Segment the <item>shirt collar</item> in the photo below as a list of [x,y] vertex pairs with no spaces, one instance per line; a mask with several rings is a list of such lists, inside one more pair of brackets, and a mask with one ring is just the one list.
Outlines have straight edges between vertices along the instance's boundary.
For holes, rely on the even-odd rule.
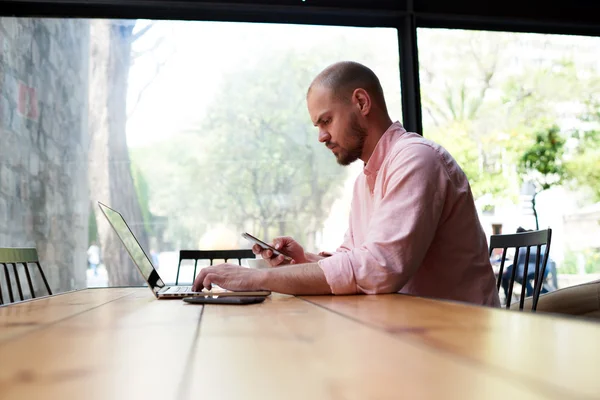
[[390,150],[396,142],[406,131],[398,120],[389,127],[380,139],[368,161],[364,167],[364,171],[365,175],[376,175],[388,154]]

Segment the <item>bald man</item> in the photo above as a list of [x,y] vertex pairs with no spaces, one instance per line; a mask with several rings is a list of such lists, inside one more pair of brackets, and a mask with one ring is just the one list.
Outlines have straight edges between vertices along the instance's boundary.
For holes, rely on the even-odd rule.
[[277,269],[251,269],[228,264],[203,268],[194,283],[194,289],[211,288],[212,283],[229,290],[267,290],[289,294],[358,294],[401,293],[466,302],[490,306],[500,306],[493,272],[488,255],[487,241],[480,224],[467,178],[456,162],[445,149],[415,133],[407,132],[399,122],[393,122],[389,117],[381,85],[376,75],[366,66],[353,62],[340,62],[328,67],[317,76],[308,89],[307,104],[311,120],[318,129],[318,140],[331,151],[340,165],[348,165],[360,159],[364,164],[364,169],[355,182],[349,226],[342,244],[334,253],[313,254],[305,251],[301,245],[288,236],[275,239],[272,245],[293,258],[289,265],[285,265],[283,257],[255,246],[253,250]]

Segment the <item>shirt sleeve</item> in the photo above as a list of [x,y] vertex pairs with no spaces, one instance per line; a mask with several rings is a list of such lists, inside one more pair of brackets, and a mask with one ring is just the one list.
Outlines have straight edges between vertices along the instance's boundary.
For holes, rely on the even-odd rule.
[[435,235],[440,219],[449,182],[449,178],[441,157],[431,146],[420,144],[414,144],[401,150],[384,170],[380,171],[383,187],[381,194],[375,193],[375,208],[363,243],[349,251],[339,252],[328,258],[320,260],[319,264],[334,294],[377,293],[392,293],[400,291],[422,263]]
[[352,219],[350,216],[349,221],[349,223],[348,228],[345,233],[343,242],[337,250],[336,248],[336,252],[346,252],[350,251],[354,247],[353,244],[354,243],[353,238],[352,223]]

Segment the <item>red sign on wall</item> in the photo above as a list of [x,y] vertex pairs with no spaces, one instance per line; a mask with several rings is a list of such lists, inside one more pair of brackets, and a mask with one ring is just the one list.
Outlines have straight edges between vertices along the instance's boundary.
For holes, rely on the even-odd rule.
[[26,85],[22,82],[19,82],[18,112],[22,115],[28,118],[33,120],[37,120],[39,115],[38,109],[38,105],[37,96],[35,88],[30,87]]

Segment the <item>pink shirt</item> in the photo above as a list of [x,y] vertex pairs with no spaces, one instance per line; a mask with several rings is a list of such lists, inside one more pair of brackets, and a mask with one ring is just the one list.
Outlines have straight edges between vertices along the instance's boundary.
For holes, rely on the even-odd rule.
[[370,294],[395,292],[495,306],[500,304],[494,274],[489,260],[487,240],[478,218],[468,180],[456,162],[445,149],[417,134],[408,132],[396,121],[383,135],[364,169],[355,182],[349,225],[343,244],[332,256],[318,261],[334,294]]

